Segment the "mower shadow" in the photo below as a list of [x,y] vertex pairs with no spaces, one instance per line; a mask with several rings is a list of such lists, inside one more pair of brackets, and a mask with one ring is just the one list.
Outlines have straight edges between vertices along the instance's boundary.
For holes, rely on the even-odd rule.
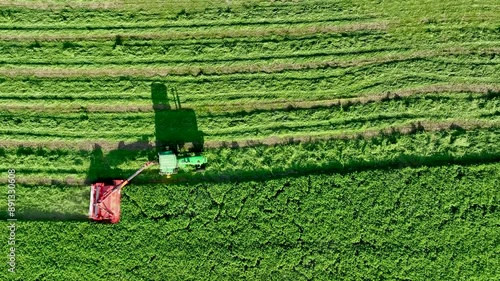
[[101,145],[95,144],[90,156],[90,165],[86,175],[85,184],[91,184],[97,182],[112,183],[112,179],[122,179],[127,177],[122,169],[117,167],[122,163],[139,158],[146,158],[151,161],[155,157],[153,147],[152,145],[142,145],[144,142],[139,142],[135,143],[132,143],[128,145],[118,145],[118,148],[107,152],[103,151]]
[[[149,137],[154,133],[145,134],[133,143],[118,142],[115,149],[109,151],[102,148],[99,144],[95,144],[90,154],[90,163],[84,182],[86,186],[98,182],[111,183],[115,179],[125,179],[141,166],[122,168],[124,163],[141,159],[148,159],[148,161],[156,161],[158,151],[165,151],[167,146],[172,151],[181,153],[186,151],[198,153],[202,151],[204,141],[203,134],[198,128],[196,115],[194,110],[181,108],[180,100],[175,89],[171,89],[172,101],[167,97],[167,88],[164,84],[155,82],[151,84],[152,109],[154,110],[154,119],[146,122],[155,122],[155,131],[156,145],[151,144]],[[33,209],[24,209],[16,215],[15,219],[19,221],[90,221],[86,215],[79,213],[68,213],[53,211],[44,211]],[[158,171],[144,171],[149,174],[143,178],[159,178]],[[52,186],[67,187],[65,182],[53,180]],[[12,219],[4,213],[0,215],[0,219],[5,220]],[[29,151],[19,150],[19,152],[29,155],[34,152],[30,149]],[[89,200],[90,188],[84,199]],[[6,151],[0,148],[0,155]],[[149,182],[148,179],[141,182]]]

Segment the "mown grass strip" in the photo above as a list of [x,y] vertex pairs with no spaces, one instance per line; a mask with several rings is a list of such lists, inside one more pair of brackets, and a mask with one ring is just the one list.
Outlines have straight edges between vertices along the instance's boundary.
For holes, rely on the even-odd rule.
[[[423,120],[394,126],[374,128],[366,128],[351,131],[330,133],[326,132],[322,134],[291,135],[279,137],[253,138],[218,141],[205,141],[204,145],[206,149],[225,147],[249,147],[261,145],[274,145],[285,144],[291,142],[313,142],[318,140],[343,139],[369,138],[392,133],[410,134],[419,130],[430,131],[439,131],[457,128],[462,128],[465,130],[471,130],[479,128],[497,128],[500,124],[498,120],[472,120],[454,119],[456,120],[430,121]],[[106,151],[113,150],[119,148],[131,150],[141,150],[150,148],[154,146],[153,142],[135,139],[133,137],[129,140],[106,140],[101,138],[85,140],[76,138],[69,140],[54,139],[48,140],[31,138],[30,140],[8,139],[4,139],[0,140],[0,147],[9,148],[21,146],[37,148],[38,147],[45,147],[51,149],[74,149],[91,151],[96,144]]]
[[51,77],[72,77],[83,76],[92,77],[107,76],[111,77],[128,76],[138,76],[147,77],[177,75],[182,76],[188,75],[193,76],[197,76],[201,74],[208,75],[223,75],[239,73],[273,73],[287,71],[297,71],[311,69],[362,67],[368,67],[404,61],[413,61],[436,56],[457,55],[480,53],[481,54],[495,54],[500,53],[500,50],[496,48],[474,50],[457,47],[438,50],[431,50],[411,52],[404,52],[386,55],[382,55],[374,58],[369,58],[349,60],[327,61],[317,61],[297,63],[279,63],[228,65],[224,66],[208,66],[198,67],[194,66],[166,67],[130,68],[105,67],[97,68],[84,67],[76,68],[62,68],[58,67],[44,68],[20,67],[4,67],[0,68],[0,75],[9,77],[20,76]]
[[162,29],[146,32],[142,31],[116,30],[114,35],[104,32],[92,31],[88,31],[84,33],[52,32],[23,32],[23,33],[4,31],[0,36],[0,40],[33,41],[55,41],[110,40],[116,40],[118,35],[123,39],[135,39],[143,40],[160,39],[167,40],[215,38],[263,37],[266,36],[298,36],[310,34],[322,34],[346,32],[350,32],[364,30],[384,30],[388,28],[388,21],[380,21],[376,22],[363,22],[351,24],[337,25],[307,25],[303,24],[297,27],[279,27],[255,29],[256,28],[246,28],[220,29],[214,28],[206,30],[202,29],[191,31],[185,31],[173,30],[165,33]]
[[[359,97],[332,99],[326,99],[307,101],[299,101],[275,99],[252,101],[243,103],[237,102],[214,103],[208,102],[192,104],[191,103],[185,104],[185,107],[194,109],[197,113],[206,114],[217,114],[229,112],[234,113],[244,111],[248,112],[266,110],[305,109],[370,103],[415,96],[440,93],[444,94],[453,93],[469,93],[480,94],[492,97],[500,91],[500,84],[439,83],[410,87],[398,89],[393,89],[382,92],[376,92],[357,94],[355,95]],[[107,97],[107,105],[95,103],[87,104],[80,102],[87,98],[78,98],[79,94],[75,97],[71,96],[68,97],[68,102],[63,103],[57,102],[51,103],[46,101],[44,105],[39,104],[34,101],[47,97],[44,93],[41,97],[37,96],[26,95],[27,100],[35,99],[31,102],[23,103],[15,102],[19,99],[10,99],[6,95],[4,99],[10,103],[0,105],[0,110],[7,111],[14,114],[17,111],[27,111],[53,113],[63,112],[100,113],[129,112],[153,112],[153,107],[150,101],[151,96],[137,96],[137,100],[132,104],[120,102],[116,103],[112,100],[120,100],[120,95],[109,97],[107,93],[101,97]],[[98,93],[94,96],[89,96],[89,100],[94,99],[100,103],[103,100]],[[131,96],[124,96],[123,100],[133,100],[133,95]],[[78,104],[70,102],[72,98],[79,101]],[[58,100],[58,95],[54,95],[54,100]],[[224,94],[221,94],[219,98],[224,98]],[[145,104],[143,105],[139,104],[142,100]],[[302,95],[307,92],[298,92]]]
[[210,57],[204,54],[201,56],[186,55],[182,56],[176,56],[169,53],[165,55],[147,56],[128,58],[124,58],[122,54],[112,57],[104,57],[100,55],[93,57],[89,57],[75,58],[58,60],[53,58],[47,59],[47,54],[42,54],[40,59],[34,58],[33,53],[28,57],[23,57],[12,59],[5,58],[0,61],[0,65],[33,66],[72,66],[107,65],[111,66],[128,65],[162,65],[166,66],[170,65],[187,64],[197,64],[201,66],[205,66],[209,63],[213,64],[252,62],[259,63],[270,60],[276,62],[284,62],[293,60],[295,62],[318,60],[327,60],[333,57],[341,57],[352,58],[360,56],[364,56],[368,57],[376,55],[387,54],[397,51],[409,50],[409,48],[402,46],[397,46],[393,47],[386,47],[372,48],[374,47],[360,48],[340,49],[329,51],[324,50],[320,51],[291,52],[272,52],[272,54],[259,54],[239,56],[235,56],[232,54],[219,55],[213,51]]
[[[205,140],[209,141],[239,138],[247,136],[260,137],[273,135],[277,136],[308,133],[315,134],[319,132],[330,133],[338,131],[394,125],[414,120],[440,120],[459,117],[465,119],[490,117],[494,119],[498,106],[498,101],[493,94],[489,93],[483,97],[474,97],[467,95],[453,97],[428,95],[422,98],[386,100],[382,103],[346,104],[336,107],[317,108],[310,110],[288,108],[286,111],[262,112],[257,111],[238,114],[202,115],[192,111],[173,110],[144,114],[89,114],[84,112],[60,115],[48,114],[0,114],[2,122],[1,131],[15,138],[24,135],[29,135],[35,138],[51,136],[55,138],[123,138],[129,139],[133,134],[151,137],[154,130],[170,130],[172,134],[182,134],[182,128],[175,124],[179,122],[190,128],[194,126],[203,135]],[[96,133],[102,128],[106,128],[106,132]]]
[[299,15],[299,17],[273,18],[252,19],[212,20],[197,21],[193,20],[187,21],[162,21],[122,22],[111,24],[107,22],[101,23],[69,24],[56,23],[49,25],[43,23],[35,24],[21,24],[13,25],[10,23],[0,24],[0,30],[15,30],[23,32],[32,30],[45,31],[73,31],[77,32],[83,30],[87,31],[92,30],[106,30],[111,31],[118,29],[121,31],[129,29],[134,30],[145,30],[150,29],[154,30],[163,29],[181,28],[220,27],[218,28],[229,27],[264,26],[273,27],[284,25],[318,24],[319,25],[327,23],[331,24],[360,22],[374,19],[370,16],[344,15]]

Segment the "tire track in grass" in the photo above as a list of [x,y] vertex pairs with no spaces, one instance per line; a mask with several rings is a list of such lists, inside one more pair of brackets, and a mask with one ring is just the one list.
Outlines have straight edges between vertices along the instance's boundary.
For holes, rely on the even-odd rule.
[[[163,9],[174,11],[188,8],[190,11],[197,10],[203,11],[203,9],[214,8],[220,8],[237,7],[244,6],[238,1],[230,2],[213,0],[169,1],[140,1],[118,0],[112,0],[68,1],[38,0],[22,1],[24,0],[0,0],[0,7],[11,7],[55,11],[71,9],[107,10],[115,10],[119,11],[125,9],[139,12],[145,10],[151,13]],[[246,3],[247,1],[242,2]]]
[[[398,88],[439,82],[456,83],[479,83],[486,84],[495,82],[493,78],[483,78],[478,75],[473,77],[461,76],[455,76],[447,78],[447,75],[436,76],[403,70],[398,70],[405,75],[394,75],[388,80],[387,76],[377,75],[375,79],[357,81],[353,84],[340,83],[338,79],[334,88],[324,89],[315,89],[315,84],[303,84],[305,89],[295,90],[284,81],[277,79],[271,86],[278,85],[274,88],[252,90],[260,86],[256,83],[243,85],[247,89],[238,91],[234,84],[227,83],[228,90],[227,92],[221,83],[216,89],[209,88],[196,92],[191,88],[180,90],[190,94],[182,95],[181,101],[184,107],[201,109],[213,107],[220,108],[231,108],[241,104],[246,107],[257,102],[265,104],[281,102],[286,105],[293,102],[348,98],[355,97],[368,92],[371,87],[375,91],[382,91],[386,88],[392,90]],[[88,106],[99,105],[103,101],[116,106],[127,105],[138,105],[142,106],[141,110],[147,110],[151,102],[150,89],[145,89],[132,91],[119,93],[114,89],[110,91],[103,89],[96,92],[88,92],[81,89],[79,84],[74,85],[69,84],[63,88],[65,92],[51,90],[47,94],[45,89],[24,89],[11,85],[4,87],[0,94],[0,100],[5,104],[14,108],[24,105],[28,107],[31,105],[35,106],[37,100],[44,100],[43,104],[49,108],[58,104],[72,108],[77,104],[82,111]],[[292,85],[300,88],[300,83],[296,83]],[[288,87],[279,91],[281,85]],[[407,85],[401,81],[412,81]],[[13,91],[19,91],[17,95],[12,95]],[[397,84],[390,83],[397,80]],[[326,80],[320,83],[325,84]]]
[[59,130],[61,129],[44,130],[40,131],[31,129],[0,129],[0,134],[10,136],[8,137],[17,136],[30,137],[34,138],[38,137],[45,138],[54,138],[71,139],[76,140],[81,139],[85,137],[96,138],[103,138],[132,139],[135,137],[142,137],[146,136],[151,138],[154,136],[154,129],[148,130],[148,131],[153,133],[143,134],[145,133],[140,134],[143,128],[137,129],[134,128],[135,130],[112,132],[108,130],[101,132],[94,131],[90,132],[82,132],[71,130]]
[[0,75],[8,77],[15,77],[28,76],[42,78],[62,77],[67,78],[87,76],[85,77],[112,77],[133,76],[137,77],[178,76],[221,75],[225,75],[243,73],[277,73],[287,71],[297,71],[313,69],[335,68],[364,67],[371,67],[375,65],[381,65],[405,61],[411,61],[439,56],[474,54],[496,54],[500,53],[500,48],[468,49],[457,47],[452,48],[446,48],[439,50],[425,50],[413,52],[407,52],[385,55],[373,58],[369,58],[349,60],[319,61],[296,63],[245,64],[237,65],[213,66],[189,66],[169,67],[129,68],[104,67],[98,68],[50,68],[4,67],[0,68]]
[[[175,76],[171,75],[168,79],[169,83],[173,83],[193,85],[203,83],[236,83],[241,82],[246,83],[260,81],[264,81],[268,82],[277,80],[284,81],[310,81],[307,83],[312,83],[318,81],[318,79],[336,79],[340,74],[336,72],[326,72],[321,69],[313,69],[299,72],[293,71],[278,73],[271,75],[267,73],[236,73],[229,75],[211,75],[189,76]],[[159,77],[130,76],[122,75],[113,77],[107,76],[99,76],[90,78],[85,76],[57,77],[27,77],[19,75],[11,77],[0,76],[0,82],[11,81],[24,84],[22,88],[25,92],[32,88],[32,83],[40,84],[45,87],[45,91],[49,92],[53,90],[55,84],[59,85],[63,84],[70,88],[75,83],[79,83],[79,88],[84,88],[84,90],[74,89],[82,93],[94,91],[94,87],[89,88],[89,82],[97,83],[99,87],[105,87],[112,88],[109,83],[118,84],[123,87],[126,82],[128,87],[137,83],[141,84],[146,83],[157,82]],[[492,45],[490,41],[485,44],[481,43],[473,45],[469,44],[466,46],[478,53],[474,54],[472,50],[468,53],[464,52],[464,55],[471,55],[484,56],[480,50]],[[346,69],[344,73],[355,74],[359,69]],[[434,50],[446,49],[451,45],[443,46],[432,46]],[[17,89],[17,87],[8,87],[9,91],[3,90],[3,92],[10,92]],[[427,58],[422,58],[424,62],[430,62],[432,57]],[[16,70],[13,65],[8,71]],[[8,86],[8,83],[4,83],[3,89]],[[149,85],[147,86],[143,85],[144,89],[149,89]]]
[[37,148],[40,147],[51,149],[60,149],[79,150],[92,151],[97,144],[103,151],[108,151],[118,149],[124,149],[133,151],[138,150],[150,149],[154,147],[153,142],[143,141],[130,142],[126,143],[121,141],[97,140],[79,140],[77,139],[73,141],[63,141],[59,140],[45,141],[37,141],[27,140],[23,141],[19,140],[0,140],[0,147],[6,148],[25,147]]
[[[424,71],[418,72],[418,66],[415,70],[403,67],[414,62],[402,62],[390,66],[390,71],[386,71],[386,66],[376,67],[379,71],[368,79],[362,73],[358,73],[356,69],[331,69],[326,71],[314,70],[306,71],[307,74],[316,73],[320,74],[326,72],[330,75],[322,75],[317,79],[297,80],[293,78],[303,72],[286,72],[272,75],[262,74],[249,74],[225,76],[217,76],[221,79],[213,82],[205,76],[197,78],[182,78],[191,81],[186,84],[176,81],[172,82],[175,87],[180,87],[179,91],[187,94],[182,94],[182,103],[190,107],[205,107],[212,104],[220,107],[222,103],[230,106],[235,103],[253,103],[259,100],[265,103],[275,100],[284,99],[288,102],[303,100],[317,100],[354,97],[353,93],[367,92],[370,87],[375,91],[382,91],[386,88],[393,89],[415,85],[422,85],[439,82],[454,83],[494,83],[493,68],[483,69],[471,66],[460,76],[455,75],[460,69],[451,67],[450,71],[440,75],[431,75]],[[72,103],[79,104],[84,108],[89,105],[94,105],[100,100],[108,99],[117,104],[132,104],[149,105],[150,95],[150,86],[147,81],[133,82],[134,77],[125,77],[123,83],[121,78],[114,78],[104,82],[100,78],[89,80],[84,83],[72,79],[42,78],[38,79],[26,78],[21,83],[19,78],[0,78],[3,82],[0,91],[0,98],[5,104],[16,105],[33,103],[32,99],[45,99],[45,105],[50,106],[59,103],[64,103],[70,107]],[[428,59],[423,59],[415,64],[419,66],[427,64]],[[247,80],[233,80],[235,76],[245,76]],[[329,83],[335,83],[333,88],[325,86]],[[488,78],[483,78],[478,75],[480,73]],[[425,69],[430,69],[435,66],[431,65]],[[354,78],[354,84],[348,82]],[[407,86],[405,81],[411,81]],[[12,96],[13,91],[18,94]],[[218,104],[213,104],[216,99]]]
[[2,104],[0,106],[0,110],[3,110],[11,112],[22,110],[28,110],[36,112],[95,112],[110,113],[141,112],[153,112],[153,106],[149,104],[147,105],[116,105],[110,106],[109,104],[105,105],[104,104],[96,105],[83,106],[79,105],[62,105],[60,104],[51,106],[43,105],[22,105]]
[[[332,131],[353,130],[363,127],[377,127],[394,125],[413,120],[434,120],[457,117],[495,119],[496,105],[499,99],[487,99],[491,96],[479,96],[446,94],[446,95],[433,95],[431,99],[399,99],[394,102],[373,103],[361,106],[357,105],[352,109],[351,104],[341,107],[329,107],[310,110],[294,109],[287,109],[280,111],[263,111],[228,113],[214,115],[210,114],[197,114],[197,127],[204,132],[205,140],[222,140],[246,136],[263,137],[273,135],[284,135],[314,133],[321,131]],[[98,136],[107,139],[120,139],[115,136],[130,140],[138,133],[141,135],[155,129],[151,122],[154,118],[154,112],[144,113],[108,114],[97,113],[88,115],[80,113],[47,113],[19,112],[15,114],[0,112],[0,119],[4,121],[1,131],[11,136],[3,138],[22,139],[21,135],[28,135],[34,139],[52,138],[71,139],[93,139],[98,138],[92,131],[107,127],[109,132],[103,132]],[[476,112],[468,112],[473,104],[483,105]],[[440,111],[434,111],[429,101],[439,107]],[[290,117],[285,122],[281,117]],[[85,131],[80,132],[78,128]],[[491,98],[495,97],[494,93]]]
[[149,95],[131,94],[127,95],[122,93],[123,94],[109,95],[110,94],[102,95],[95,94],[91,95],[83,95],[79,93],[74,95],[50,93],[41,93],[29,95],[15,95],[15,96],[10,93],[0,93],[0,100],[37,100],[44,101],[53,100],[60,101],[64,100],[69,101],[79,100],[92,101],[101,101],[117,100],[130,102],[145,101],[151,101],[151,96]]
[[[277,8],[281,15],[291,11],[295,15],[304,11],[308,12],[320,9],[325,10],[343,7],[339,4],[313,3],[306,3],[296,2],[291,5],[282,3],[277,4],[251,0],[233,0],[229,1],[211,0],[192,0],[188,1],[180,0],[166,1],[162,0],[144,1],[120,0],[104,0],[66,1],[44,0],[0,0],[0,7],[11,7],[44,10],[44,12],[59,12],[59,10],[77,9],[90,10],[103,10],[106,12],[113,12],[121,16],[124,10],[128,12],[139,12],[147,11],[147,15],[152,15],[159,16],[163,13],[172,17],[167,19],[176,19],[181,11],[187,12],[184,16],[190,16],[195,18],[208,12],[212,12],[209,16],[219,15],[221,10],[229,9],[236,12],[236,16],[239,16],[238,12],[247,12],[250,7],[253,14],[245,15],[250,16],[260,15],[268,10],[275,13]],[[90,11],[97,14],[100,11]]]
[[327,51],[325,50],[318,51],[294,52],[275,52],[271,54],[246,55],[242,56],[212,57],[207,56],[197,57],[190,56],[188,57],[155,57],[144,57],[129,59],[111,59],[107,58],[103,59],[96,59],[91,57],[80,59],[58,60],[51,59],[47,60],[34,59],[34,60],[26,58],[0,60],[0,65],[33,66],[62,66],[66,67],[85,66],[94,66],[106,65],[110,66],[131,65],[145,65],[194,64],[198,63],[203,64],[211,63],[215,64],[241,62],[256,62],[270,60],[300,60],[336,57],[360,55],[359,56],[365,55],[395,52],[404,50],[409,51],[410,47],[400,46],[393,46],[389,47],[378,47],[339,49]]
[[[261,138],[273,135],[279,132],[280,135],[299,135],[308,133],[315,134],[325,131],[355,130],[358,128],[367,126],[371,127],[390,126],[394,126],[399,123],[406,123],[412,120],[427,119],[433,120],[449,118],[456,115],[421,112],[416,113],[398,112],[392,113],[381,113],[369,114],[361,116],[357,115],[347,117],[326,119],[301,121],[289,121],[285,122],[275,121],[271,121],[265,124],[252,122],[251,124],[229,126],[225,124],[218,128],[209,129],[203,121],[198,121],[205,126],[201,127],[205,139],[228,139],[242,136],[249,135]],[[43,123],[37,128],[35,122],[27,122],[22,129],[17,129],[11,130],[9,125],[14,122],[7,123],[6,129],[0,129],[1,134],[9,136],[5,139],[23,139],[25,136],[34,139],[46,138],[51,139],[73,140],[84,139],[94,139],[101,138],[109,140],[132,139],[136,136],[148,137],[150,140],[155,136],[149,133],[155,130],[151,123],[146,120],[139,122],[131,127],[127,125],[125,132],[124,127],[110,126],[106,132],[95,133],[96,128],[103,128],[107,126],[99,126],[99,122],[92,122],[88,127],[76,121],[73,128],[69,119],[62,123],[48,129]],[[493,115],[492,111],[482,111],[474,115],[460,117],[477,118]],[[85,131],[80,132],[72,130],[76,128],[87,129]],[[151,128],[143,127],[142,123],[149,124]],[[23,118],[22,115],[17,118]]]
[[217,114],[219,112],[231,112],[269,110],[298,109],[305,109],[346,105],[363,104],[375,102],[380,102],[393,99],[404,98],[410,97],[416,95],[420,95],[440,93],[450,92],[483,94],[483,95],[500,92],[500,84],[435,84],[414,88],[387,91],[384,93],[373,93],[351,98],[343,98],[326,100],[308,101],[290,102],[284,101],[260,102],[256,104],[243,103],[239,104],[224,104],[226,105],[210,104],[204,105],[209,113]]
[[218,135],[223,139],[231,136],[262,134],[272,134],[289,130],[295,133],[309,129],[313,132],[318,131],[323,127],[328,130],[333,127],[337,129],[344,127],[348,130],[350,122],[358,128],[356,124],[375,123],[392,120],[399,121],[423,118],[432,120],[457,117],[470,118],[482,118],[498,116],[500,100],[498,93],[490,96],[479,96],[473,97],[471,93],[463,94],[457,94],[453,93],[444,95],[439,94],[428,97],[419,96],[415,98],[399,98],[393,101],[389,100],[367,104],[357,104],[351,103],[340,106],[315,107],[311,109],[291,108],[276,110],[263,110],[228,112],[222,112],[218,114],[198,114],[201,129],[209,139]]
[[58,9],[66,9],[69,7],[73,8],[96,9],[111,9],[126,8],[125,2],[116,0],[96,1],[89,1],[85,2],[77,1],[71,1],[74,3],[66,3],[52,0],[34,1],[5,0],[0,0],[0,7],[4,7],[6,8],[13,7],[35,9],[49,10]]
[[[177,40],[123,40],[121,51],[125,54],[135,56],[138,49],[151,48],[179,48],[174,51],[181,52],[193,49],[200,46],[211,48],[225,48],[227,45],[248,48],[270,44],[276,48],[283,47],[283,44],[292,51],[296,51],[295,47],[301,44],[311,46],[319,41],[323,42],[325,41],[337,44],[342,48],[359,48],[366,47],[366,43],[356,42],[344,42],[348,39],[356,39],[363,38],[364,41],[375,42],[379,42],[379,46],[391,47],[391,44],[406,43],[394,37],[383,30],[361,30],[336,34],[312,34],[295,37],[289,36],[250,37],[230,38],[181,39]],[[34,46],[32,41],[8,41],[0,41],[0,46],[6,54],[19,54],[18,51],[25,52],[27,57],[31,57],[29,52]],[[115,41],[97,41],[83,41],[76,43],[71,42],[70,46],[82,51],[80,48],[95,50],[94,55],[100,50],[114,46]],[[64,42],[58,41],[49,41],[39,45],[43,48],[60,52],[60,48],[64,46]],[[326,48],[317,46],[314,50],[307,47],[303,47],[304,50],[314,51],[320,51]],[[164,54],[160,49],[151,55],[159,55]],[[458,43],[462,43],[472,39],[469,38],[460,40]],[[248,53],[241,51],[242,55]]]

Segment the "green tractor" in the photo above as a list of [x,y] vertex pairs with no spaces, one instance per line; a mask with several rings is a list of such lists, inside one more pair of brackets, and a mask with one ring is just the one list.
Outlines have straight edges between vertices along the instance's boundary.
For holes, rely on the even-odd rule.
[[194,156],[185,156],[179,157],[171,151],[165,151],[158,154],[160,170],[160,175],[166,175],[168,179],[172,174],[176,174],[179,169],[184,169],[188,167],[193,167],[198,170],[202,169],[207,162],[207,157],[198,155]]
[[156,146],[158,154],[158,163],[160,167],[160,175],[170,176],[177,173],[179,169],[185,169],[194,168],[198,171],[202,170],[207,162],[207,158],[199,155],[203,150],[204,135],[198,128],[196,115],[193,109],[181,108],[181,103],[175,87],[170,89],[173,105],[169,100],[166,86],[161,83],[151,83],[151,90],[153,107],[155,114],[155,132]]

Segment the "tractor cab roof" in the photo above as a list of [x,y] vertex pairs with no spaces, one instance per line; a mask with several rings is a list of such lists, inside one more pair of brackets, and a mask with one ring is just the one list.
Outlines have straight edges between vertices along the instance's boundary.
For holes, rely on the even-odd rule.
[[159,158],[160,174],[172,174],[174,173],[176,168],[177,168],[177,158],[175,154],[171,151],[167,151],[163,152],[159,152]]

